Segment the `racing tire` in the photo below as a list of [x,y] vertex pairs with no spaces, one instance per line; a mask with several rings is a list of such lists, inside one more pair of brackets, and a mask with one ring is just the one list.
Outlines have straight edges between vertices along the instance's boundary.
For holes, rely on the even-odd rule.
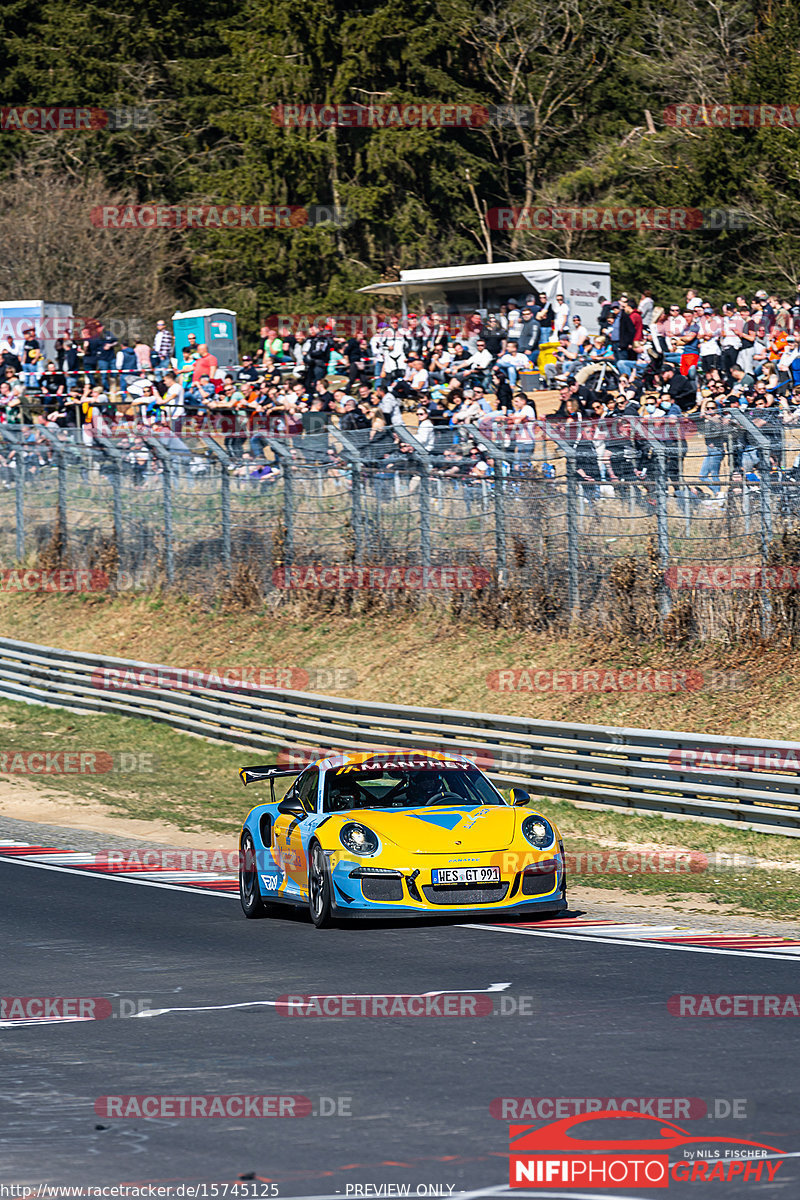
[[253,838],[248,832],[242,838],[240,850],[241,856],[239,871],[239,888],[240,902],[245,915],[249,919],[261,919],[274,915],[274,906],[264,901],[260,894],[258,882],[257,859]]
[[332,886],[329,868],[325,855],[319,843],[315,842],[310,847],[308,896],[310,917],[316,928],[327,928],[333,924],[332,903]]

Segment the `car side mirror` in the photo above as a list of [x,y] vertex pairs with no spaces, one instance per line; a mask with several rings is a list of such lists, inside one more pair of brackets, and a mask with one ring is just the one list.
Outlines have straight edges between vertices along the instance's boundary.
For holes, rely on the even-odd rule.
[[519,788],[512,788],[510,792],[510,797],[512,806],[523,806],[529,802],[531,798],[528,792]]
[[278,804],[278,811],[283,814],[293,816],[300,820],[304,819],[308,814],[299,799],[286,797]]

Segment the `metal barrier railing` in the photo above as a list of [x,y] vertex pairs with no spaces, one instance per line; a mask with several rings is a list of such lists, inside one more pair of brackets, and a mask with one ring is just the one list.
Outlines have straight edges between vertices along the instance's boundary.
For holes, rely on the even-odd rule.
[[300,692],[243,687],[214,689],[191,682],[196,676],[168,667],[0,638],[0,695],[10,699],[77,710],[120,714],[163,722],[177,730],[252,748],[261,753],[281,748],[303,762],[330,752],[397,749],[461,753],[472,757],[497,784],[523,786],[535,795],[612,808],[658,813],[791,836],[800,836],[800,743],[735,739],[689,733],[537,721],[501,715],[389,705]]

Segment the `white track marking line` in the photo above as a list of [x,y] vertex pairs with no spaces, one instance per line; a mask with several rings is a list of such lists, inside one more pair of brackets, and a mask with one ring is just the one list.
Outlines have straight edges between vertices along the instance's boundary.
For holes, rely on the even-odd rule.
[[650,948],[663,950],[765,959],[773,961],[786,961],[797,962],[797,954],[741,950],[698,946],[664,942],[650,942],[642,940],[628,940],[612,937],[598,937],[588,938],[582,935],[549,931],[514,928],[503,928],[491,925],[464,924],[460,927],[495,933],[520,935],[588,942],[592,945],[614,944],[634,948]]
[[85,879],[108,880],[125,883],[179,891],[195,895],[219,896],[239,900],[238,892],[227,892],[217,889],[190,888],[178,884],[158,882],[138,877],[138,874],[124,875],[116,872],[90,871],[43,862],[33,861],[26,857],[16,855],[4,858],[0,849],[0,862],[21,865],[36,869],[41,869],[76,875]]
[[[504,991],[512,986],[512,982],[498,982],[490,984],[487,988],[433,989],[423,993],[369,993],[309,994],[309,999],[324,999],[389,998],[393,999],[428,998],[435,996],[454,994],[458,995],[493,994]],[[223,1011],[260,1006],[287,1008],[292,1002],[280,999],[278,1000],[257,1000],[228,1004],[161,1008],[133,1013],[123,1019],[151,1018],[171,1013]],[[0,1020],[0,1028],[15,1028],[46,1024],[61,1024],[109,1019],[79,1016],[75,1017],[10,1018],[6,1020]]]

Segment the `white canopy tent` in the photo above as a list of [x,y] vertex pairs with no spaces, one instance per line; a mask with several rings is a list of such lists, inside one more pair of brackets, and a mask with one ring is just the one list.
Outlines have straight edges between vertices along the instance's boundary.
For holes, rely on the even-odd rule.
[[423,308],[428,305],[445,312],[495,311],[511,297],[522,306],[528,294],[545,292],[550,300],[563,293],[573,315],[580,315],[590,334],[597,331],[601,300],[611,298],[610,267],[608,263],[578,260],[547,259],[473,264],[463,266],[401,271],[399,280],[391,283],[378,283],[359,289],[361,293],[400,298],[404,316],[408,310],[410,297],[418,298]]

